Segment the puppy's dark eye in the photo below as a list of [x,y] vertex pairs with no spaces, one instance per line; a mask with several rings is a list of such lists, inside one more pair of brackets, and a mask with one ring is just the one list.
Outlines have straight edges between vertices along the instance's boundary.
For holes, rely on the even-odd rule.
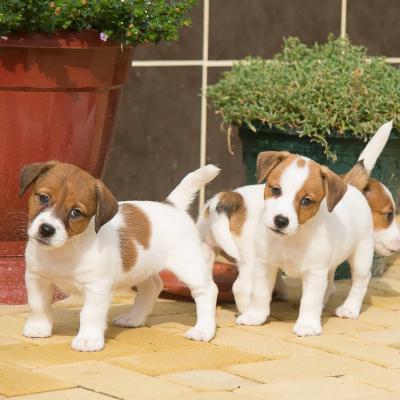
[[386,220],[387,219],[390,223],[393,220],[394,216],[394,212],[392,211],[385,213]]
[[80,210],[76,208],[74,209],[72,209],[70,213],[70,216],[73,218],[77,218],[81,216],[82,214]]
[[304,206],[308,206],[312,204],[313,202],[310,198],[306,197],[303,197],[301,200],[301,205]]
[[49,201],[49,196],[48,196],[44,194],[40,194],[38,195],[39,201],[42,205],[43,205],[47,204]]
[[275,187],[271,186],[270,188],[272,195],[276,196],[280,196],[281,194],[282,193],[280,188],[279,187]]

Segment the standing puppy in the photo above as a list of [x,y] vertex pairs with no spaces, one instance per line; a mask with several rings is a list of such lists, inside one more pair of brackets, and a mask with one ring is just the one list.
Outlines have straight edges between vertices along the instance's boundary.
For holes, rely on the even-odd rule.
[[322,332],[320,319],[328,281],[333,279],[335,268],[344,261],[348,260],[352,269],[352,286],[346,301],[336,310],[336,314],[343,317],[354,318],[358,317],[370,277],[373,252],[373,229],[371,211],[365,198],[359,190],[346,183],[329,169],[307,158],[285,152],[262,152],[258,157],[257,163],[259,179],[267,182],[264,192],[264,211],[257,228],[257,259],[253,276],[253,288],[251,304],[247,311],[238,318],[238,323],[248,325],[256,325],[264,323],[269,314],[271,297],[278,269],[282,269],[288,276],[299,277],[304,283],[299,316],[293,331],[299,336],[318,335]]
[[32,185],[28,205],[29,213],[28,242],[26,250],[26,284],[31,312],[23,332],[28,337],[51,337],[53,323],[51,309],[54,284],[66,293],[81,293],[84,298],[84,305],[80,315],[80,327],[78,335],[72,340],[72,348],[81,351],[97,351],[103,349],[107,315],[114,288],[137,286],[138,291],[134,305],[129,312],[113,319],[116,325],[128,327],[143,326],[162,288],[162,282],[158,274],[163,268],[167,268],[188,285],[195,300],[198,320],[195,326],[185,334],[188,339],[210,341],[215,335],[215,310],[217,291],[196,226],[186,211],[199,188],[209,182],[220,172],[211,164],[188,174],[163,203],[144,201],[117,202],[112,194],[103,183],[74,165],[51,161],[27,165],[22,169],[20,179],[20,196]]

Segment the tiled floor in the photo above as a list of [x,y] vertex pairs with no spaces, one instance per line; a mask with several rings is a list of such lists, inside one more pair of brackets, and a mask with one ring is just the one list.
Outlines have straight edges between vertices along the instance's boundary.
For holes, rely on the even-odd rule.
[[[349,281],[338,282],[338,290],[324,312],[323,322],[324,334],[319,337],[297,338],[292,332],[300,292],[299,285],[291,280],[287,282],[290,289],[290,301],[286,303],[278,302],[273,304],[271,322],[259,327],[235,326],[235,311],[232,305],[218,306],[217,319],[219,327],[216,338],[209,344],[189,341],[181,336],[195,320],[193,303],[159,299],[147,327],[135,329],[123,329],[110,326],[107,332],[107,343],[104,351],[96,353],[80,353],[70,349],[69,344],[78,327],[79,311],[79,300],[75,298],[66,299],[54,305],[56,327],[53,338],[33,340],[20,336],[27,313],[27,306],[0,306],[0,397],[31,400],[95,400],[118,399],[239,400],[250,399],[311,400],[316,399],[399,400],[400,393],[400,257],[384,277],[372,280],[360,320],[345,320],[333,317],[332,311],[348,291]],[[115,299],[109,317],[126,310],[134,295],[120,293]]]

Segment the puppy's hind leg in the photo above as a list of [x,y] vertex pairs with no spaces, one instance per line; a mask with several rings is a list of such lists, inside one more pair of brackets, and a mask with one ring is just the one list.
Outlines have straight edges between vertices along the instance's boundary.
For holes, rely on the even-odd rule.
[[137,285],[137,292],[134,304],[128,313],[116,316],[113,320],[113,324],[122,327],[139,327],[144,325],[147,318],[152,312],[155,302],[159,295],[163,287],[163,282],[158,274],[150,277],[141,283]]
[[351,268],[352,278],[352,285],[349,293],[344,303],[335,310],[335,314],[340,317],[353,319],[357,319],[359,315],[364,297],[367,291],[369,281],[371,277],[371,268],[373,257],[373,250],[374,248],[372,239],[368,238],[360,243],[356,250],[349,260],[348,259]]
[[[177,258],[169,265],[168,269],[172,272],[183,282],[188,286],[195,301],[196,305],[197,321],[195,326],[187,331],[185,335],[186,338],[198,341],[210,341],[215,335],[216,324],[215,319],[216,305],[218,290],[212,278],[212,270],[209,262],[212,257],[211,253],[205,256],[203,249],[194,249],[192,247],[188,254],[192,254],[190,258],[186,256],[186,252],[181,253],[179,258]],[[188,265],[189,260],[192,260],[191,266]]]

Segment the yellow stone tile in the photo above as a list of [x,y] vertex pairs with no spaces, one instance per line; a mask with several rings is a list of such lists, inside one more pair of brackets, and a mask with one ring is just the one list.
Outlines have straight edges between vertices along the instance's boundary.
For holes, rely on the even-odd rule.
[[345,379],[349,380],[368,384],[384,389],[391,391],[400,392],[400,369],[390,369],[378,367],[374,368],[368,368],[358,369],[350,372],[346,374]]
[[106,336],[111,339],[137,347],[141,349],[142,353],[153,352],[161,352],[188,349],[193,349],[204,348],[211,345],[203,342],[198,342],[186,339],[182,336],[173,335],[156,329],[145,327],[129,329],[129,328],[110,327],[107,331]]
[[97,352],[79,352],[71,349],[69,343],[45,345],[41,346],[25,344],[6,346],[0,347],[0,360],[15,365],[30,369],[46,366],[85,361],[90,360],[102,360],[114,357],[118,357],[137,354],[142,354],[143,352],[140,348],[112,340],[108,340],[104,350]]
[[271,307],[271,316],[279,320],[285,321],[288,320],[296,320],[298,315],[299,309],[298,305],[296,304],[291,303],[287,302],[272,302]]
[[[322,317],[323,334],[348,334],[356,332],[375,331],[383,328],[356,320],[333,317]],[[293,328],[296,321],[272,321],[260,326],[237,326],[238,329],[247,331],[252,333],[274,337],[282,339],[285,338],[294,338]]]
[[108,400],[115,399],[114,397],[110,397],[106,395],[89,390],[81,388],[71,388],[73,389],[60,390],[35,394],[26,395],[22,396],[8,398],[8,400],[55,400],[53,399],[62,400]]
[[218,328],[216,337],[213,341],[213,344],[232,347],[238,350],[258,355],[262,355],[269,359],[284,358],[303,355],[318,354],[319,352],[315,350],[282,340],[276,337],[270,337],[263,335],[252,333],[250,329],[246,331],[238,328],[228,328]]
[[[207,392],[188,394],[178,397],[177,400],[252,400],[257,398],[250,396],[246,395],[242,395],[234,392],[220,391],[214,391],[210,392]],[[269,397],[264,400],[269,400]]]
[[0,347],[2,346],[18,344],[24,343],[24,341],[17,339],[8,337],[0,336]]
[[27,312],[29,310],[29,306],[27,305],[0,305],[0,315],[8,314],[11,315],[15,315],[23,312]]
[[214,369],[212,370],[202,370],[186,371],[172,374],[160,375],[159,378],[162,379],[198,390],[205,391],[234,390],[244,386],[257,384],[254,382],[237,376],[224,371]]
[[188,388],[148,376],[113,365],[101,362],[81,362],[83,363],[56,366],[43,368],[39,371],[55,377],[59,377],[83,387],[91,389],[104,394],[113,396],[117,398],[128,399],[153,400],[176,399],[178,395],[191,392],[192,391]]
[[266,358],[260,355],[252,354],[236,350],[236,349],[226,347],[210,346],[201,349],[181,351],[147,354],[137,356],[118,358],[109,361],[110,363],[153,376],[177,372],[201,369],[218,369],[232,364],[264,361]]
[[291,382],[283,382],[244,387],[236,391],[236,393],[258,397],[264,399],[295,400],[340,400],[349,399],[353,400],[358,399],[363,396],[376,395],[382,396],[388,394],[384,390],[367,385],[336,378],[322,378],[320,379],[302,380]]
[[400,329],[396,328],[382,329],[377,331],[358,332],[350,333],[350,335],[356,338],[367,341],[397,348],[400,348]]
[[[164,315],[150,316],[146,322],[146,326],[153,327],[159,329],[165,330],[169,330],[168,326],[169,327],[173,327],[173,326],[177,327],[179,332],[184,333],[186,330],[195,325],[196,321],[196,314],[180,314],[170,315],[166,314],[168,315]],[[177,333],[174,329],[171,333]]]
[[286,359],[272,360],[261,362],[229,366],[226,370],[242,377],[256,381],[266,383],[274,383],[282,381],[291,381],[344,375],[350,371],[360,369],[367,369],[368,363],[348,358],[327,354],[329,355],[295,357]]
[[398,350],[364,341],[338,335],[321,335],[323,336],[306,337],[302,338],[290,339],[292,341],[326,351],[332,353],[365,361],[388,368],[400,368],[400,358]]
[[400,311],[395,311],[384,309],[377,307],[368,305],[364,305],[362,309],[361,313],[358,319],[360,321],[369,323],[374,325],[378,325],[388,327],[400,327]]
[[56,378],[40,373],[5,364],[0,364],[0,394],[7,396],[14,396],[55,390],[74,387],[75,385]]

